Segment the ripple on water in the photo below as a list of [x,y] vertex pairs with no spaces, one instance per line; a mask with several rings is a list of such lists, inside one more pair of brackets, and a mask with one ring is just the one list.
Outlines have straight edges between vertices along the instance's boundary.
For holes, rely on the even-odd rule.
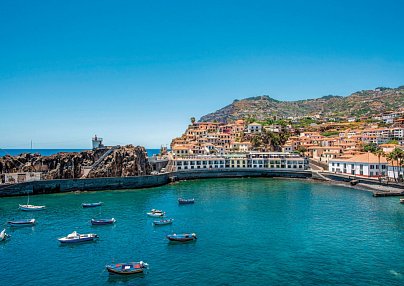
[[[397,202],[397,198],[373,198],[369,193],[338,187],[301,181],[254,178],[250,179],[224,179],[188,181],[153,189],[44,195],[32,197],[33,203],[47,205],[47,210],[36,213],[22,213],[17,210],[18,203],[24,202],[24,198],[0,198],[0,217],[4,222],[12,218],[36,217],[38,224],[34,227],[7,230],[13,236],[8,242],[0,244],[0,267],[3,281],[10,285],[68,285],[69,281],[82,285],[176,285],[180,284],[213,285],[333,285],[403,285],[404,261],[402,257],[404,241],[404,207]],[[128,278],[110,277],[105,271],[105,264],[143,259],[151,265],[147,275]],[[100,238],[97,242],[62,247],[56,239],[74,231],[99,233]],[[167,212],[167,216],[175,219],[172,225],[154,227],[145,213],[152,208],[162,209]],[[164,236],[176,232],[196,232],[199,238],[196,242],[181,244],[171,244]],[[100,215],[104,217],[114,217],[117,221],[116,225],[95,227],[88,223],[92,217]],[[102,201],[106,204],[102,208],[82,209],[81,202]],[[195,205],[178,206],[177,197],[195,198]]]

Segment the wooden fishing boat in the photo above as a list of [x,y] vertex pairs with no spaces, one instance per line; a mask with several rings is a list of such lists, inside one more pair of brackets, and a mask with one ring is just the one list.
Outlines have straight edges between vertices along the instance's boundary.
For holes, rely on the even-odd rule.
[[21,220],[9,221],[7,222],[9,226],[16,227],[32,226],[35,225],[36,221],[35,219],[23,219],[25,220]]
[[153,217],[163,217],[165,216],[165,212],[161,211],[162,210],[152,209],[151,211],[147,213],[148,216]]
[[76,243],[92,241],[99,237],[97,236],[99,235],[90,233],[88,234],[80,234],[75,231],[74,232],[70,234],[65,237],[59,238],[58,241],[62,243]]
[[9,235],[4,231],[7,229],[3,229],[0,233],[0,241],[4,241],[8,238],[11,236]]
[[153,224],[158,226],[161,225],[165,225],[172,224],[172,221],[173,223],[174,219],[164,219],[162,220],[157,220],[153,221]]
[[93,203],[82,203],[82,207],[84,208],[88,208],[97,207],[103,205],[103,202],[97,202]]
[[106,266],[107,271],[111,274],[122,275],[131,275],[135,274],[144,273],[146,268],[148,268],[148,264],[142,261],[138,262],[134,262],[122,263],[107,265]]
[[187,204],[194,204],[195,200],[194,198],[190,199],[179,198],[178,201],[178,202],[180,205]]
[[94,225],[108,225],[113,224],[117,221],[113,218],[109,219],[91,219],[91,224]]
[[167,237],[170,241],[183,242],[193,241],[197,239],[197,237],[195,233],[191,233],[191,234],[186,233],[184,234],[175,234],[167,235]]

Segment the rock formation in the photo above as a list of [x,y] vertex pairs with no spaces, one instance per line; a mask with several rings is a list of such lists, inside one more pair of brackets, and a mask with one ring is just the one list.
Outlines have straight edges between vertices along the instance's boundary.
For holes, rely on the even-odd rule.
[[[78,152],[63,152],[48,156],[42,156],[39,154],[32,154],[26,153],[15,156],[5,156],[0,158],[0,173],[35,172],[42,172],[42,179],[64,179],[81,178],[83,174],[83,167],[89,167],[99,160],[108,149],[93,150]],[[148,161],[147,153],[144,147],[136,147],[132,145],[128,145],[114,149],[108,156],[101,160],[101,162],[89,172],[87,177],[95,178],[100,177],[130,176],[149,175],[152,169]]]

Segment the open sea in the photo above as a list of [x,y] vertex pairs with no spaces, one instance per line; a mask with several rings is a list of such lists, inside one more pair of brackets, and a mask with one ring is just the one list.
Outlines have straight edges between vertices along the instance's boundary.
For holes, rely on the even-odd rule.
[[[399,203],[399,197],[375,198],[366,192],[309,181],[263,178],[239,178],[186,181],[149,189],[72,193],[31,196],[30,202],[37,205],[47,205],[46,211],[25,213],[18,210],[18,204],[27,202],[25,197],[0,198],[0,220],[3,224],[10,219],[37,218],[37,225],[33,227],[14,229],[7,227],[7,232],[13,236],[8,241],[0,243],[0,285],[254,285],[404,285],[404,205]],[[105,270],[105,264],[140,260],[149,263],[150,267],[146,275],[127,277],[109,276]],[[100,237],[99,241],[63,247],[56,239],[75,230],[81,233],[97,233]],[[167,212],[167,217],[175,219],[173,225],[156,227],[152,225],[153,218],[146,217],[146,212],[153,208],[161,209]],[[198,238],[196,242],[181,244],[169,243],[165,237],[168,233],[195,232]],[[100,215],[104,217],[114,217],[117,221],[115,225],[92,227],[88,220]],[[102,201],[105,205],[101,208],[82,209],[80,203]],[[195,198],[195,204],[178,206],[177,197]]]

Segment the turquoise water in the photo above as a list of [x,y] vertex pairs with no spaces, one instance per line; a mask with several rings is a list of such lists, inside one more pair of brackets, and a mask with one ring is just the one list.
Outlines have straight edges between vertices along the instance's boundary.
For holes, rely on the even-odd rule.
[[[296,180],[280,180],[264,178],[246,179],[223,179],[188,181],[152,189],[44,195],[31,197],[31,203],[48,205],[46,211],[27,214],[17,210],[18,204],[25,202],[25,197],[0,198],[0,219],[4,222],[10,219],[35,217],[39,223],[34,227],[7,231],[12,235],[11,240],[0,244],[1,285],[176,285],[183,284],[206,285],[404,285],[404,205],[398,204],[399,198],[374,198],[368,193],[335,186]],[[104,270],[105,265],[112,262],[138,261],[143,260],[151,265],[147,275],[130,278],[111,278]],[[92,232],[101,236],[97,242],[70,246],[61,246],[55,238],[66,235],[75,230],[83,233]],[[102,209],[103,216],[117,218],[117,225],[92,227],[88,222],[100,209],[81,209],[81,202],[103,201],[105,205]],[[172,226],[155,227],[145,213],[152,208],[162,209],[175,220]],[[198,241],[186,244],[170,244],[164,236],[173,232],[197,232]],[[179,206],[176,199],[181,196],[197,200],[194,205]]]

